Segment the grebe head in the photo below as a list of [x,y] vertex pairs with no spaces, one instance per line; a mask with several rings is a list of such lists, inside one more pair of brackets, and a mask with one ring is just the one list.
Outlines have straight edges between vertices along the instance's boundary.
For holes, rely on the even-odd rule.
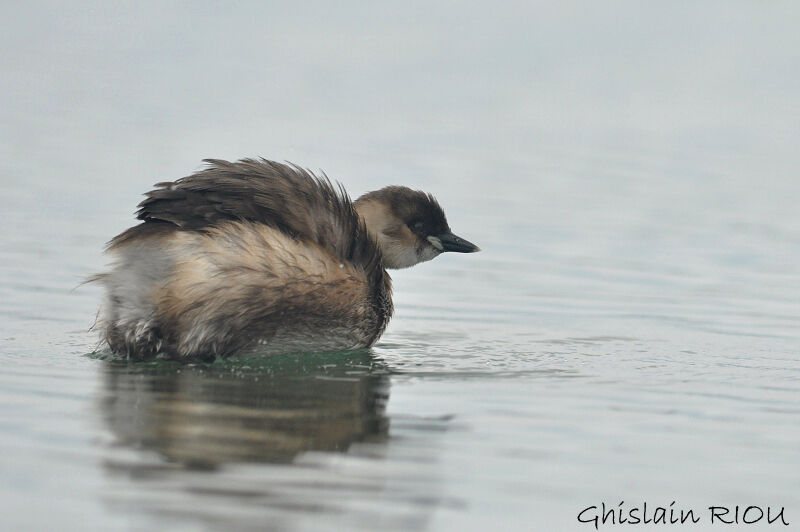
[[367,230],[377,242],[382,254],[385,268],[405,268],[434,258],[443,252],[451,252],[472,253],[480,250],[477,246],[453,234],[450,229],[443,211],[432,195],[400,186],[391,186],[362,195],[355,203],[356,210],[365,223]]

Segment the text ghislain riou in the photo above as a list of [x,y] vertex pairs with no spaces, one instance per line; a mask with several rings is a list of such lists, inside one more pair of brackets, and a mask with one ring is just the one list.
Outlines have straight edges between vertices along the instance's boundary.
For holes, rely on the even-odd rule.
[[783,506],[779,509],[768,506],[764,507],[755,505],[717,506],[709,506],[701,510],[675,507],[675,500],[666,506],[650,506],[645,502],[640,506],[631,506],[622,501],[617,505],[608,505],[604,502],[599,506],[589,506],[579,512],[577,518],[579,522],[592,525],[597,529],[602,525],[622,525],[655,524],[671,525],[682,524],[696,524],[702,520],[711,524],[727,525],[736,524],[752,524],[789,525]]

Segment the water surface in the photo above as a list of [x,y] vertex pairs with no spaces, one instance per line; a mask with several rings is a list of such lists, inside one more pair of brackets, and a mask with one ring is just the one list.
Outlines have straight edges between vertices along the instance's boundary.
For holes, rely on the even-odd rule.
[[[46,4],[0,7],[0,138],[0,228],[0,521],[4,529],[341,530],[590,529],[575,520],[580,509],[602,503],[669,505],[703,510],[710,505],[784,506],[790,523],[800,523],[800,267],[800,125],[797,8],[786,4],[755,5],[715,2],[696,5],[620,3],[613,10],[589,2],[550,7],[451,5],[405,7],[311,4],[297,8],[141,3],[73,6]],[[323,169],[355,195],[389,184],[406,184],[436,193],[455,232],[482,246],[479,255],[447,255],[413,269],[393,272],[396,314],[382,340],[371,350],[322,356],[312,354],[189,366],[107,360],[90,328],[101,296],[97,287],[76,285],[104,267],[102,244],[132,223],[134,206],[154,182],[187,175],[206,157],[234,158],[258,155]]]

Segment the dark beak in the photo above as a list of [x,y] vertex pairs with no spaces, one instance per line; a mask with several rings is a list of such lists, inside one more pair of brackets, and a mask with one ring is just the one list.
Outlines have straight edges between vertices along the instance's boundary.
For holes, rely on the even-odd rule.
[[446,233],[436,236],[441,243],[442,251],[447,252],[472,253],[480,251],[480,248],[466,240],[451,233]]

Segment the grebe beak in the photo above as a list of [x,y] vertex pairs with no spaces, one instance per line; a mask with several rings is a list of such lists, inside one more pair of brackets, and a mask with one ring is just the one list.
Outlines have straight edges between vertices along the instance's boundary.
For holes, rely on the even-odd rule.
[[466,240],[451,233],[445,233],[437,236],[428,236],[427,239],[431,244],[439,250],[445,252],[471,253],[480,251],[480,248]]

